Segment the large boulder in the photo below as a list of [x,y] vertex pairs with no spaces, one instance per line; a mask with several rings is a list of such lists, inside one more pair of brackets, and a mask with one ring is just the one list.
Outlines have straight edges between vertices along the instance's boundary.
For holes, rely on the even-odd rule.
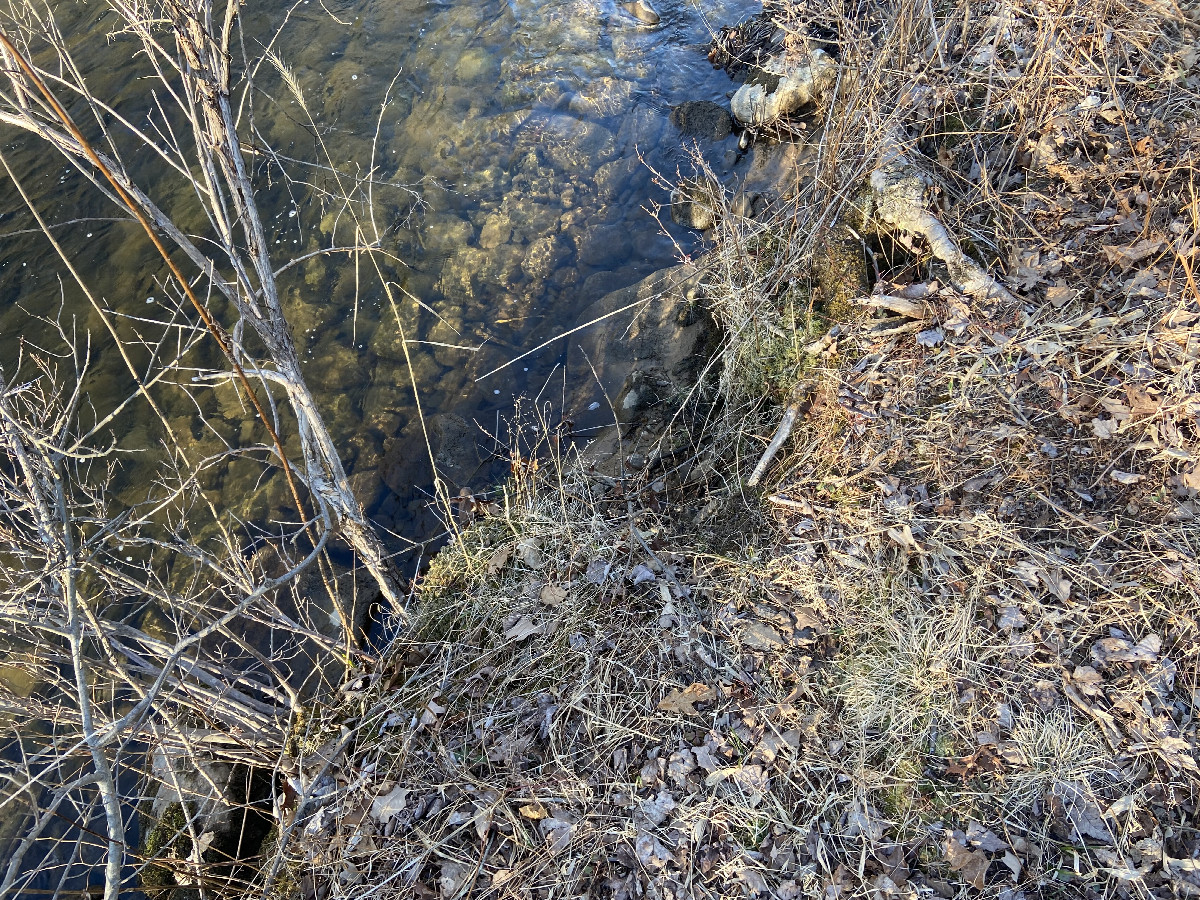
[[676,402],[694,386],[713,332],[711,324],[693,298],[701,275],[693,265],[679,265],[657,272],[635,284],[613,291],[588,306],[579,317],[580,324],[595,322],[571,337],[568,352],[568,368],[581,377],[581,386],[569,397],[565,414],[579,430],[595,428],[616,421],[624,425],[644,421],[658,413],[673,414]]

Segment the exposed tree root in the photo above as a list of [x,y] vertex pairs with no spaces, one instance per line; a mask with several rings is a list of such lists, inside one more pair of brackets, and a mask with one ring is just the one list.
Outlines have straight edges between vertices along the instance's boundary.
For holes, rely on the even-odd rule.
[[930,184],[928,177],[918,168],[894,139],[886,143],[879,167],[870,176],[871,199],[876,217],[890,227],[906,232],[920,235],[926,239],[934,256],[946,265],[951,281],[956,288],[978,300],[997,299],[1012,303],[1014,298],[1004,285],[964,253],[948,230],[925,204],[925,193]]

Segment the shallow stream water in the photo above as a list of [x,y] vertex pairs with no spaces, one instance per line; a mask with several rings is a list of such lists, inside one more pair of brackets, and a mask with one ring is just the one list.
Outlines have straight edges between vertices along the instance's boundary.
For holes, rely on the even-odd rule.
[[[253,106],[242,105],[244,143],[274,148],[283,167],[254,154],[257,200],[270,229],[276,265],[322,248],[353,243],[349,209],[329,194],[370,192],[388,275],[404,289],[398,309],[409,339],[408,352],[426,416],[452,414],[489,431],[523,391],[539,391],[553,375],[562,397],[565,339],[481,381],[480,376],[575,325],[588,303],[670,264],[698,238],[650,212],[668,201],[668,187],[651,170],[670,178],[690,168],[686,139],[668,121],[671,106],[687,100],[724,100],[731,83],[704,56],[711,30],[757,10],[749,0],[656,0],[662,24],[646,28],[610,0],[349,0],[247,4],[241,19],[243,47],[268,45],[301,85],[302,104],[269,63],[261,65]],[[334,254],[309,258],[283,274],[280,288],[310,379],[367,511],[392,531],[414,540],[436,527],[427,503],[431,479],[397,320],[364,255]],[[153,251],[134,227],[103,221],[115,214],[92,186],[42,148],[22,139],[13,149],[64,245],[111,308],[152,318],[162,298]],[[12,361],[16,335],[31,334],[30,313],[52,311],[63,296],[67,314],[87,323],[101,351],[107,338],[73,286],[62,284],[41,236],[12,234],[33,225],[17,196],[0,194],[0,335],[0,360]],[[131,46],[103,41],[106,18],[63,10],[64,28],[96,94],[122,96],[121,109],[137,123],[152,113],[133,64],[105,64]],[[161,162],[143,151],[132,159],[133,175],[165,210],[186,209],[187,196],[162,195]],[[114,354],[95,353],[91,390],[103,407],[106,378],[116,394],[128,388]],[[455,490],[489,478],[482,429],[478,470],[460,457],[446,474]],[[245,417],[240,407],[219,400],[202,411],[235,440]],[[123,436],[123,447],[154,436],[151,421]],[[194,418],[195,401],[181,397],[171,414]],[[136,502],[139,478],[118,480]],[[567,385],[588,377],[588,372],[566,371]]]

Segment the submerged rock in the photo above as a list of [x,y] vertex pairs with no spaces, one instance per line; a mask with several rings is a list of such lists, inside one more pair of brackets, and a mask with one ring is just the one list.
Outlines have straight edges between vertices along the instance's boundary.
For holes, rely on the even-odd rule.
[[647,0],[633,0],[619,4],[621,9],[642,23],[649,26],[659,25],[661,18],[657,12]]
[[599,224],[582,231],[576,236],[578,260],[581,265],[596,267],[608,267],[629,254],[631,247],[627,229],[621,225],[609,225]]
[[715,225],[720,204],[718,200],[718,193],[722,189],[705,179],[687,178],[674,188],[671,194],[671,219],[678,224],[703,231]]
[[648,409],[672,397],[681,397],[695,384],[695,375],[704,358],[711,325],[688,295],[698,284],[700,275],[694,267],[679,265],[658,271],[636,283],[607,293],[580,313],[579,323],[596,323],[576,336],[568,350],[568,366],[589,374],[568,400],[567,409],[579,428],[613,422],[607,398],[613,399],[619,421],[629,422]]
[[777,55],[763,65],[752,82],[742,85],[731,99],[731,110],[736,120],[749,125],[766,125],[774,122],[818,98],[832,83],[836,75],[837,63],[819,48],[812,51],[807,60],[802,62],[783,54]]

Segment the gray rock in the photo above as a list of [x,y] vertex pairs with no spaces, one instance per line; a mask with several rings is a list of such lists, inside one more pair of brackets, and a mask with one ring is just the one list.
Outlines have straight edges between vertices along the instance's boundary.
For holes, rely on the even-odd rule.
[[686,294],[699,277],[694,268],[682,265],[660,271],[637,283],[610,293],[583,310],[578,322],[582,323],[609,316],[573,338],[567,364],[600,380],[589,379],[568,400],[567,411],[580,429],[613,422],[607,398],[612,398],[619,420],[624,423],[643,421],[660,409],[665,412],[673,398],[682,397],[691,388],[704,353],[709,328],[707,320],[697,314]]
[[655,145],[659,140],[663,130],[662,114],[646,105],[638,105],[623,112],[620,126],[617,133],[616,140],[623,153],[633,154],[638,150],[645,152]]
[[604,117],[622,114],[633,105],[633,96],[636,86],[633,82],[611,76],[601,76],[591,80],[570,97],[568,104],[569,111],[581,116]]
[[[160,785],[149,812],[155,821],[163,819],[172,804],[187,802],[196,833],[227,831],[232,825],[235,807],[238,801],[233,785],[234,767],[228,763],[204,758],[202,753],[193,759],[183,751],[171,752],[158,749],[153,753],[152,764],[153,772]],[[198,740],[202,736],[199,732],[191,737]]]
[[647,0],[631,0],[631,2],[624,2],[620,4],[621,9],[645,25],[654,26],[660,24],[661,18],[657,12]]
[[460,487],[466,485],[481,465],[481,455],[477,440],[479,429],[460,416],[448,412],[431,417],[428,421],[429,437],[434,453],[434,457],[439,473]]
[[429,454],[431,449],[439,476],[452,485],[452,493],[463,487],[468,486],[485,463],[487,455],[479,445],[480,430],[462,417],[449,412],[430,417],[425,421],[428,432],[428,450],[426,444],[426,433],[417,421],[410,421],[389,449],[381,467],[383,480],[396,493],[411,492],[413,485],[428,484],[431,478]]
[[721,188],[705,179],[689,178],[682,181],[671,193],[671,218],[675,223],[703,231],[714,226],[721,207],[718,197]]
[[561,113],[531,116],[521,137],[534,141],[549,163],[559,171],[573,173],[589,168],[593,168],[613,158],[616,154],[616,146],[613,134],[601,125]]
[[[250,786],[249,773],[245,766],[231,764],[200,748],[191,754],[180,749],[157,748],[152,754],[152,777],[158,784],[157,790],[139,807],[140,850],[146,859],[162,859],[168,868],[170,859],[185,859],[197,854],[205,863],[219,865],[256,851],[261,843],[261,831],[243,818]],[[215,736],[219,744],[224,735],[196,728],[189,736],[197,747]],[[169,895],[179,897],[200,896],[184,888],[177,888]],[[172,884],[176,881],[164,868],[154,873]],[[200,845],[193,844],[193,835]]]
[[562,237],[554,233],[538,239],[531,243],[522,266],[526,276],[535,281],[546,279],[567,260],[570,254],[570,248]]
[[512,227],[507,215],[499,210],[489,216],[480,232],[478,245],[485,249],[493,249],[504,243],[508,243],[512,236]]
[[578,237],[578,263],[594,267],[608,266],[628,256],[630,251],[630,241],[627,228],[620,225],[602,225],[587,229]]
[[631,183],[641,167],[641,162],[635,155],[612,160],[597,169],[594,178],[597,197],[604,202],[611,202],[617,199]]
[[731,209],[739,215],[756,215],[763,206],[792,195],[815,176],[817,156],[817,144],[815,139],[813,143],[799,143],[788,141],[755,143],[737,169],[737,185]]

